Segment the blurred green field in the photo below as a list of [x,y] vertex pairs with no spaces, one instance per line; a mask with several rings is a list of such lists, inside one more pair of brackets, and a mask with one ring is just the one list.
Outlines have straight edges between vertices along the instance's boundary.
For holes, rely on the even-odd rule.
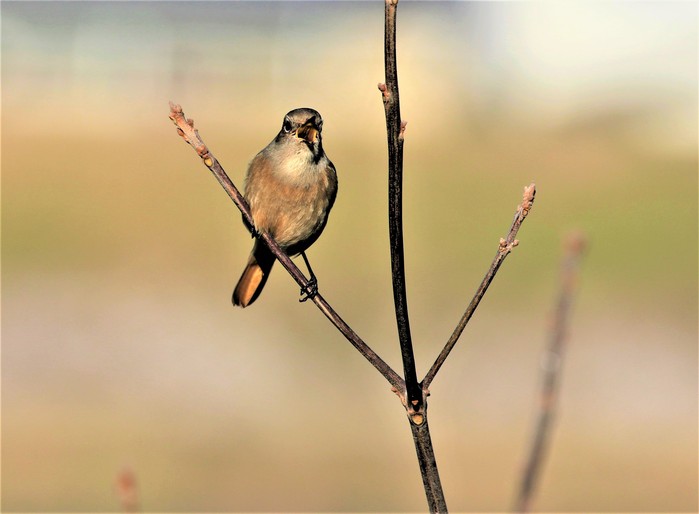
[[[246,311],[233,309],[229,298],[252,244],[233,205],[168,120],[168,100],[179,102],[236,184],[241,185],[247,163],[276,133],[286,110],[307,104],[324,115],[324,147],[338,169],[340,192],[326,231],[309,253],[323,293],[353,328],[396,369],[401,369],[393,316],[388,251],[385,123],[377,83],[383,79],[381,3],[82,3],[2,2],[2,510],[7,512],[118,511],[112,482],[125,465],[136,471],[144,511],[423,511],[424,495],[404,413],[386,384],[310,305],[296,303],[297,287],[278,267],[259,302]],[[406,2],[399,7],[399,56],[402,114],[406,120],[404,216],[409,301],[419,374],[423,376],[466,306],[508,227],[525,185],[537,183],[537,202],[519,235],[520,245],[507,260],[459,344],[431,388],[430,426],[448,504],[453,511],[503,511],[509,508],[533,419],[539,364],[557,283],[561,240],[572,229],[585,231],[590,241],[573,318],[558,421],[536,505],[541,511],[686,512],[697,511],[697,16],[691,4],[530,4]]]

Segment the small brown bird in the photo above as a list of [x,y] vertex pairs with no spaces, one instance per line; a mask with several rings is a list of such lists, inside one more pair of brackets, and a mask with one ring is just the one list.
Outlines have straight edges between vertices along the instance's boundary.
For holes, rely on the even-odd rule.
[[[245,196],[250,206],[255,227],[247,227],[252,232],[268,232],[289,256],[302,255],[309,269],[311,280],[309,290],[301,291],[311,297],[318,285],[304,252],[317,240],[325,226],[337,192],[337,180],[335,167],[323,151],[321,134],[323,121],[318,111],[307,108],[300,108],[291,111],[285,116],[281,130],[273,141],[257,154],[250,164],[246,175]],[[233,293],[232,300],[234,305],[246,307],[255,301],[263,289],[275,260],[274,256],[263,241],[256,239],[246,267]]]

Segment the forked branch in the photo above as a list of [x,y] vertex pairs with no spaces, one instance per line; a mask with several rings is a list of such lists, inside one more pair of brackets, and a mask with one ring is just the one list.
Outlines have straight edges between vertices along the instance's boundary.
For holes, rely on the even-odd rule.
[[[446,512],[447,508],[442,489],[432,445],[427,417],[427,398],[429,385],[454,346],[505,258],[517,244],[516,234],[531,208],[535,193],[534,183],[526,188],[523,200],[518,209],[507,237],[501,240],[496,256],[487,274],[451,337],[422,382],[418,383],[410,330],[406,292],[402,218],[403,147],[406,123],[401,121],[396,59],[396,11],[398,0],[385,0],[385,84],[379,84],[385,109],[389,160],[389,225],[392,275],[396,317],[404,374],[403,379],[367,345],[340,317],[319,293],[310,299],[348,340],[387,380],[398,395],[407,411],[430,512]],[[170,119],[177,125],[178,134],[191,145],[239,209],[247,224],[255,226],[247,203],[203,141],[191,120],[186,118],[180,106],[170,103]],[[262,231],[255,236],[263,241],[303,290],[308,287],[309,281],[268,233]]]

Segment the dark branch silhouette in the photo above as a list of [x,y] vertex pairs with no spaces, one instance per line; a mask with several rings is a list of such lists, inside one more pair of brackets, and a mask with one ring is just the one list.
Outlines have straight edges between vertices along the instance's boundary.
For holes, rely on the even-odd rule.
[[403,148],[406,123],[401,120],[397,71],[396,46],[396,15],[398,0],[385,0],[385,33],[384,37],[385,83],[377,85],[382,94],[386,120],[388,147],[388,182],[389,228],[392,280],[396,318],[406,387],[406,401],[404,405],[407,411],[429,508],[431,512],[448,512],[441,484],[427,421],[426,408],[426,399],[418,382],[410,329],[407,300],[404,259],[402,207]]
[[562,260],[560,286],[552,323],[549,342],[542,361],[542,375],[538,417],[528,453],[514,507],[515,512],[528,512],[546,454],[550,436],[550,430],[555,414],[565,349],[571,306],[577,287],[580,263],[586,244],[585,239],[579,232],[570,235],[565,244],[565,254]]
[[405,124],[401,121],[396,58],[396,14],[397,0],[386,0],[385,11],[385,65],[386,83],[378,86],[381,91],[385,110],[389,155],[388,178],[389,234],[393,292],[399,339],[404,370],[409,411],[420,413],[423,401],[422,393],[418,383],[410,330],[405,279],[402,210],[403,149]]

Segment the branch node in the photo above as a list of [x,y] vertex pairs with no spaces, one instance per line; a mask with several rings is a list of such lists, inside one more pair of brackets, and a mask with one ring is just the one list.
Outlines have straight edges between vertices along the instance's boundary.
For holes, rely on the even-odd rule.
[[387,102],[390,97],[390,92],[387,87],[388,86],[384,83],[379,83],[377,86],[380,91],[381,91],[383,98],[383,102]]
[[407,398],[405,393],[405,389],[399,389],[395,387],[391,387],[391,391],[396,394],[404,407],[404,408],[408,409],[407,404]]
[[515,239],[510,242],[503,238],[501,238],[499,243],[499,247],[498,252],[504,256],[512,252],[513,248],[519,245],[519,240]]
[[407,121],[401,121],[400,126],[399,136],[399,140],[403,140],[404,138],[404,134],[406,129],[407,123]]
[[424,415],[420,413],[414,413],[416,414],[411,414],[410,417],[411,421],[416,425],[422,425],[424,421]]

